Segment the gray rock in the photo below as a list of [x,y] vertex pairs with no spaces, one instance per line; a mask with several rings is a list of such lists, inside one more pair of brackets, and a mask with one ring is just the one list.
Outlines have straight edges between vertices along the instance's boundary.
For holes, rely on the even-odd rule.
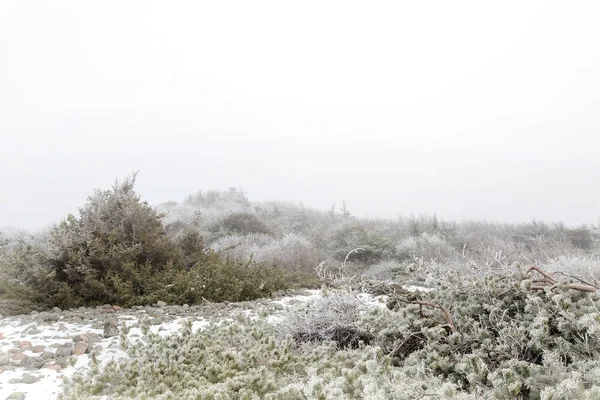
[[60,314],[55,312],[56,313],[51,313],[47,315],[44,321],[53,321],[51,322],[59,321],[60,319]]
[[158,307],[166,307],[167,305],[167,303],[163,301],[158,301],[157,304]]
[[74,343],[71,349],[72,354],[75,355],[80,355],[84,354],[88,351],[89,347],[88,343],[82,342],[77,342],[75,343]]
[[42,357],[30,357],[26,355],[25,355],[21,361],[19,365],[20,367],[34,369],[32,368],[36,368],[38,369],[42,367],[44,365],[45,361]]
[[64,347],[61,347],[57,348],[55,355],[57,357],[66,357],[71,356],[72,352],[70,345],[69,347],[62,346]]
[[3,319],[4,317],[1,313],[0,315],[0,319]]
[[55,357],[54,353],[46,351],[42,353],[40,357],[44,360],[49,360],[54,358]]
[[107,338],[112,337],[120,335],[119,334],[117,319],[115,318],[107,318],[104,322],[103,326],[104,330],[104,337]]
[[0,354],[0,366],[8,365],[10,363],[10,359],[9,355],[2,352]]
[[5,399],[7,400],[25,400],[26,398],[25,393],[21,392],[14,392]]
[[282,310],[284,309],[283,305],[282,305],[279,303],[272,303],[274,309],[277,310]]
[[9,383],[14,384],[22,383],[27,384],[32,384],[37,382],[42,378],[39,376],[37,376],[29,374],[24,374],[22,377],[18,378],[14,378],[10,380],[9,379]]
[[163,323],[163,318],[161,316],[157,316],[153,318],[151,323],[153,324],[151,325],[159,325]]

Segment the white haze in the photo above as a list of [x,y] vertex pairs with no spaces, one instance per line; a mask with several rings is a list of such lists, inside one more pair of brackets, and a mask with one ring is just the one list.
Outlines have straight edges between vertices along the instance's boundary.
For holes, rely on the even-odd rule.
[[83,204],[95,188],[105,188],[131,171],[140,170],[137,189],[151,204],[180,199],[199,189],[242,187],[252,200],[286,200],[322,209],[345,199],[353,215],[392,217],[398,214],[436,213],[443,219],[484,219],[500,221],[560,220],[569,224],[594,223],[600,215],[600,3],[593,1],[393,1],[389,2],[315,1],[79,1],[3,0],[0,7],[0,224],[35,229],[56,221]]

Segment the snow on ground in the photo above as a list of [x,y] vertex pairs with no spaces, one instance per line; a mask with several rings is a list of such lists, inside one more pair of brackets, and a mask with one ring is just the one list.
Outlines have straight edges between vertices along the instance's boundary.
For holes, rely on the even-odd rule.
[[[97,359],[101,369],[112,360],[128,357],[126,353],[120,349],[120,336],[103,338],[103,329],[93,328],[94,323],[69,323],[58,321],[49,324],[24,323],[23,316],[0,318],[0,357],[7,355],[26,341],[30,342],[21,353],[26,356],[35,357],[41,355],[30,350],[36,346],[43,346],[45,352],[55,352],[58,347],[72,344],[75,337],[88,334],[101,336],[94,346],[98,353]],[[0,399],[51,400],[57,399],[65,377],[71,377],[76,373],[84,373],[91,368],[91,358],[89,354],[68,357],[69,363],[65,368],[56,370],[46,367],[39,369],[16,368],[4,370],[0,361]],[[299,303],[309,302],[318,299],[323,293],[319,290],[307,290],[301,295],[284,297],[267,303],[277,311],[267,317],[267,322],[274,323],[281,321],[285,309]],[[193,332],[207,327],[210,323],[201,317],[193,314],[186,317],[177,317],[171,321],[150,326],[149,330],[162,336],[170,335],[180,330],[185,322],[191,320]],[[118,317],[119,328],[124,324],[129,328],[126,336],[128,341],[133,344],[141,340],[144,336],[140,327],[140,317],[126,313]],[[368,306],[385,308],[385,296],[375,297],[365,293],[356,295]],[[257,310],[245,310],[245,315],[256,316]]]

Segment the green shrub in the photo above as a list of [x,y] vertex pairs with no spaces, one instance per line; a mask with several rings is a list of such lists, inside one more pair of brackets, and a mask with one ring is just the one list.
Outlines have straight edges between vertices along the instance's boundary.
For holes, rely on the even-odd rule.
[[238,235],[252,234],[255,233],[270,234],[270,231],[262,220],[252,213],[244,212],[234,213],[228,215],[210,228],[211,232],[217,237],[239,234]]
[[[356,262],[369,265],[377,262],[389,256],[393,255],[394,249],[393,243],[390,239],[380,232],[366,229],[359,222],[352,221],[343,224],[336,229],[327,241],[330,250],[335,256],[336,260],[352,262]],[[363,249],[347,254],[352,250],[358,248]]]
[[[395,365],[406,368],[422,365],[432,374],[457,385],[466,392],[482,390],[493,394],[492,398],[507,399],[541,399],[543,389],[568,379],[574,374],[579,374],[584,389],[597,384],[593,375],[585,374],[590,362],[595,362],[600,356],[600,313],[596,307],[600,296],[572,290],[560,284],[538,291],[531,289],[532,280],[524,277],[517,279],[496,276],[474,281],[455,288],[440,286],[436,291],[425,293],[404,293],[391,297],[388,305],[395,312],[381,311],[367,317],[364,323],[369,327],[386,353],[392,356]],[[452,316],[455,330],[450,327],[442,311],[436,308],[417,305],[415,301],[425,301],[446,307]]]
[[66,308],[110,303],[124,306],[155,303],[160,300],[172,303],[193,303],[206,299],[216,301],[239,301],[265,297],[290,285],[287,277],[280,268],[221,258],[217,253],[204,248],[203,239],[195,226],[189,225],[178,228],[172,238],[168,236],[162,224],[162,216],[134,193],[135,174],[107,191],[96,191],[79,211],[79,216],[70,215],[53,230],[49,240],[50,248],[48,252],[39,245],[22,240],[8,248],[6,241],[0,247],[0,297],[13,300],[10,307],[15,308],[14,299],[39,308],[55,306]]
[[367,347],[356,350],[341,350],[328,344],[296,349],[291,338],[280,340],[268,324],[240,317],[236,321],[215,323],[208,329],[193,334],[189,323],[181,333],[162,338],[155,334],[150,334],[142,341],[127,350],[129,358],[110,363],[103,370],[96,363],[87,375],[76,375],[65,386],[61,399],[88,399],[104,396],[113,399],[223,399],[273,400],[308,399],[368,399],[372,400],[433,398],[440,399],[456,399],[456,386],[430,376],[412,375],[391,366],[388,359],[375,348]]

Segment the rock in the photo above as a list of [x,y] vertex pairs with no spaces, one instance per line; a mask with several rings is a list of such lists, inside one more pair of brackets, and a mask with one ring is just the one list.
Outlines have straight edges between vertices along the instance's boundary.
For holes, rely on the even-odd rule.
[[10,357],[6,354],[2,352],[1,354],[0,352],[0,366],[2,366],[6,365],[10,363]]
[[85,334],[80,334],[82,335],[78,335],[74,337],[73,336],[73,341],[76,342],[83,342],[87,343],[89,339],[87,335]]
[[86,335],[87,339],[87,342],[90,346],[101,341],[101,337],[99,335],[90,333]]
[[76,355],[81,355],[85,354],[88,350],[89,346],[87,343],[83,342],[78,342],[74,343],[71,349],[72,354],[78,356]]
[[45,318],[44,317],[44,321],[53,321],[51,322],[59,321],[60,319],[60,314],[55,312],[53,313],[47,314]]
[[22,350],[26,350],[31,349],[32,345],[33,344],[29,341],[19,341],[19,348]]
[[55,354],[51,352],[47,351],[45,351],[39,356],[44,360],[49,360],[54,358],[55,356]]
[[183,307],[185,309],[189,309],[190,306],[187,304],[183,304],[182,308]]
[[62,309],[58,307],[55,307],[51,310],[55,313],[61,313],[63,310]]
[[158,307],[166,307],[167,305],[167,303],[163,301],[158,301],[157,304]]
[[32,335],[36,335],[41,333],[41,331],[36,328],[33,328],[29,329],[27,333]]
[[23,359],[24,355],[22,352],[18,351],[16,351],[11,354],[10,358],[15,361],[19,361]]
[[33,369],[31,368],[40,368],[44,365],[45,361],[40,357],[30,357],[26,355],[22,358],[22,359],[19,365],[20,367]]
[[56,360],[56,364],[57,364],[63,369],[68,367],[68,362],[67,358],[61,357]]
[[0,373],[4,372],[5,371],[11,371],[16,369],[16,366],[12,365],[5,365],[0,367]]
[[118,306],[114,305],[116,306],[112,306],[112,308],[114,311],[118,311],[122,310],[122,307]]
[[272,303],[274,309],[277,310],[282,310],[284,309],[283,305],[282,305],[279,303]]
[[37,346],[33,346],[31,350],[34,353],[41,353],[45,351],[45,346],[41,345],[35,345]]
[[26,397],[25,393],[21,392],[13,392],[13,393],[9,395],[6,399],[7,400],[25,400],[26,398]]
[[0,319],[3,319],[4,318],[2,314],[0,314]]
[[71,356],[72,352],[70,345],[69,347],[62,346],[64,347],[61,347],[57,348],[55,355],[57,357],[66,357]]
[[0,340],[3,340],[4,338],[3,333],[0,332]]
[[62,366],[60,364],[56,363],[57,364],[52,364],[46,367],[48,369],[57,371],[62,369]]
[[104,337],[107,338],[117,336],[119,335],[119,332],[116,318],[107,318],[104,322],[103,326],[104,330]]
[[153,318],[151,323],[153,324],[151,325],[159,325],[163,323],[163,318],[159,316],[157,316]]
[[14,378],[10,380],[9,379],[9,383],[14,384],[24,383],[25,384],[32,384],[37,382],[42,378],[39,376],[37,376],[29,374],[25,374],[19,378]]

